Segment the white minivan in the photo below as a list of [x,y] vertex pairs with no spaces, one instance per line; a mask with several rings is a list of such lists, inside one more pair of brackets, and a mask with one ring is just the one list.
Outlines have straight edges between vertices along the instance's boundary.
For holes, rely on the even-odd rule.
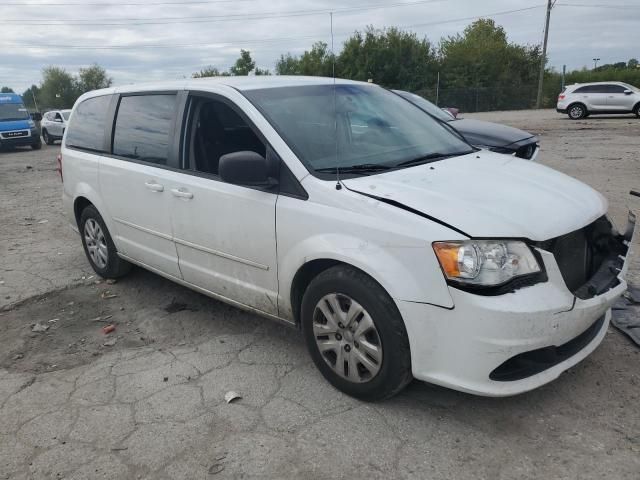
[[480,395],[503,396],[527,391],[549,382],[594,351],[606,334],[612,303],[626,290],[627,254],[635,223],[632,214],[625,233],[618,233],[607,218],[607,201],[589,186],[540,164],[471,147],[457,132],[394,93],[372,84],[322,78],[276,76],[205,79],[112,88],[86,93],[75,103],[59,157],[65,209],[73,226],[79,230],[89,263],[100,276],[110,278],[125,275],[132,263],[219,300],[301,328],[313,361],[329,382],[342,391],[367,401],[391,397],[413,378]]

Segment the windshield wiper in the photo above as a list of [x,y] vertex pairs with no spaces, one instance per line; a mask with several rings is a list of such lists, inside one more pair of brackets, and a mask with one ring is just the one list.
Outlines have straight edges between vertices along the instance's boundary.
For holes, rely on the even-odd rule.
[[348,166],[340,167],[331,167],[316,169],[316,171],[326,173],[363,173],[383,171],[393,168],[387,165],[377,164],[361,164],[357,165]]
[[431,162],[448,158],[456,156],[468,154],[474,152],[471,150],[467,152],[458,152],[445,154],[443,153],[432,153],[428,155],[419,157],[414,159],[401,162],[395,165],[395,167],[401,167],[417,165]]

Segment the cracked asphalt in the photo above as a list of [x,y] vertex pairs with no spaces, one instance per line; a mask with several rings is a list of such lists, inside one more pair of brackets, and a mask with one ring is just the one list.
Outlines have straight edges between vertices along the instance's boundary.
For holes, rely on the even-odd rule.
[[[140,269],[112,285],[93,276],[77,238],[61,215],[59,178],[54,170],[59,146],[0,153],[0,473],[0,479],[129,479],[413,478],[418,479],[563,479],[640,479],[640,349],[612,327],[598,351],[549,385],[528,394],[501,399],[475,397],[415,381],[395,399],[369,405],[335,391],[312,366],[299,332],[211,300]],[[551,111],[478,114],[472,117],[507,123],[542,135],[540,161],[589,183],[610,199],[612,216],[620,225],[629,207],[639,210],[640,204],[626,195],[630,188],[640,189],[640,121],[630,117],[591,118],[574,123]],[[636,252],[628,278],[640,285],[640,260]],[[229,405],[223,398],[229,389],[243,396]],[[106,336],[101,328],[111,323],[116,330]],[[34,324],[42,325],[43,332],[31,331]]]

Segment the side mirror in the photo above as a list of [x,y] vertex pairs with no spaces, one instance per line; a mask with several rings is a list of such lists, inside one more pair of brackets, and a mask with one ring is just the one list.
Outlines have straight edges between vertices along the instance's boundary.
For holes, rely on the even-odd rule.
[[268,187],[277,184],[277,181],[269,176],[270,170],[268,160],[264,157],[257,153],[252,151],[240,151],[221,156],[219,162],[219,174],[223,181],[232,184],[248,186],[257,186]]
[[35,121],[41,121],[42,119],[42,114],[39,112],[35,112],[30,114],[32,120]]
[[631,95],[633,92],[631,90],[627,89],[626,91],[625,89],[623,93],[626,95]]

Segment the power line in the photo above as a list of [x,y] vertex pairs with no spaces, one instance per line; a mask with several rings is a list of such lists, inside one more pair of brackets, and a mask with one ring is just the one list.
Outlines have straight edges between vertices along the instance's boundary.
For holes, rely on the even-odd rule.
[[[166,45],[156,44],[116,45],[83,45],[61,44],[48,44],[44,45],[11,43],[5,45],[9,47],[26,48],[53,48],[68,49],[91,50],[111,50],[134,49],[149,48],[153,49],[174,48],[189,48],[206,47],[225,46],[237,44],[249,44],[271,42],[286,42],[296,40],[318,39],[321,35],[307,35],[309,36],[287,37],[272,37],[249,39],[227,40],[205,44],[201,43],[177,44]],[[544,7],[545,5],[534,6],[491,13],[469,17],[461,17],[439,21],[423,23],[400,25],[396,26],[399,28],[414,28],[438,25],[498,16],[527,11]],[[353,31],[341,33],[335,35],[340,37],[350,35]]]
[[103,7],[120,6],[145,6],[180,5],[216,4],[223,3],[248,2],[253,2],[257,0],[200,0],[198,1],[172,2],[122,2],[124,3],[116,2],[112,3],[98,2],[66,3],[68,2],[48,3],[16,2],[4,2],[3,6],[49,7],[60,6],[99,6]]
[[590,7],[594,8],[609,9],[627,9],[640,8],[640,5],[608,4],[577,4],[561,3],[557,3],[556,6],[571,7],[590,8]]
[[301,16],[324,15],[331,13],[342,13],[411,6],[442,2],[446,0],[418,0],[416,1],[355,6],[351,7],[345,7],[284,11],[278,11],[240,14],[178,17],[162,17],[109,19],[109,22],[95,22],[86,19],[70,20],[60,19],[52,20],[16,19],[5,19],[0,23],[18,22],[22,25],[42,25],[69,26],[73,25],[90,26],[117,26],[140,25],[178,24],[187,23],[205,23],[223,21],[247,20]]

